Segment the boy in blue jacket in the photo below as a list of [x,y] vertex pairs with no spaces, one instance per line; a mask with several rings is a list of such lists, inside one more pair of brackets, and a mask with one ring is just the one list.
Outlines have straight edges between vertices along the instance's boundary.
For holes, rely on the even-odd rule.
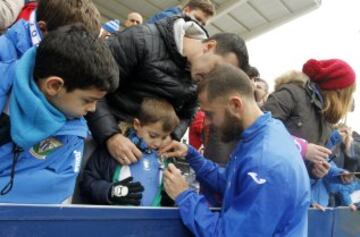
[[157,149],[170,138],[170,134],[178,126],[179,120],[172,105],[163,99],[151,98],[144,98],[137,116],[134,120],[131,127],[122,127],[122,129],[130,140],[142,151],[143,156],[138,162],[130,165],[121,165],[115,161],[108,152],[105,146],[99,147],[94,153],[88,162],[86,166],[82,180],[80,184],[82,195],[91,202],[96,204],[113,205],[131,205],[154,206],[160,206],[161,201],[162,183],[162,171],[165,167],[165,163],[161,159],[157,153]]
[[169,196],[174,199],[179,208],[180,214],[184,224],[197,236],[246,237],[268,236],[289,237],[307,236],[307,223],[310,195],[309,178],[304,164],[292,138],[284,126],[279,120],[273,119],[270,113],[263,113],[258,107],[253,95],[253,88],[249,79],[244,72],[230,65],[218,65],[198,84],[198,92],[201,108],[205,111],[210,123],[219,129],[222,142],[237,141],[236,147],[231,154],[227,166],[223,169],[211,161],[206,159],[193,148],[174,141],[160,151],[163,156],[185,157],[196,173],[198,181],[207,188],[222,195],[223,200],[221,212],[213,212],[209,209],[204,197],[191,190],[179,170],[170,164],[164,174],[164,187]]
[[65,1],[61,0],[54,0],[50,1],[46,0],[39,0],[37,10],[32,12],[29,21],[19,20],[4,33],[0,38],[0,62],[4,62],[19,59],[30,48],[38,45],[47,33],[58,28],[69,24],[82,23],[88,31],[99,34],[101,25],[100,22],[100,15],[95,5],[91,1],[85,0],[69,0]]
[[197,21],[197,22],[203,26],[205,26],[209,20],[209,19],[215,15],[215,7],[213,3],[209,0],[188,0],[183,7],[179,6],[171,7],[157,13],[153,16],[148,19],[146,23],[153,24],[165,18],[170,17],[184,15],[186,15]]
[[111,53],[103,41],[98,39],[97,34],[89,33],[83,25],[77,24],[60,28],[48,34],[38,47],[28,50],[17,63],[5,68],[0,67],[1,75],[8,74],[0,82],[0,102],[1,106],[0,133],[1,140],[0,147],[0,202],[7,203],[61,203],[73,195],[76,177],[79,169],[83,151],[84,139],[88,133],[87,125],[83,117],[87,112],[95,110],[97,101],[103,98],[105,94],[118,86],[118,70]]

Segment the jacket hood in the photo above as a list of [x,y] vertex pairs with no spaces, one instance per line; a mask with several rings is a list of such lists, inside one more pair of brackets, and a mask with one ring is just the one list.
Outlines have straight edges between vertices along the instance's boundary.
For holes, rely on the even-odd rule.
[[[10,99],[10,111],[11,133],[11,137],[14,143],[25,149],[29,148],[50,136],[56,135],[59,131],[62,135],[69,134],[78,133],[79,136],[83,136],[85,126],[86,130],[86,123],[79,121],[79,119],[68,121],[63,113],[50,104],[35,82],[33,75],[33,71],[35,63],[36,51],[36,47],[28,50],[17,63],[15,77],[12,92]],[[71,125],[69,128],[64,129],[64,127],[69,121]]]
[[299,71],[293,70],[292,70],[283,74],[277,78],[275,80],[275,91],[277,90],[282,86],[286,84],[295,84],[299,85],[304,88],[305,88],[306,83],[309,81],[309,77],[305,74]]

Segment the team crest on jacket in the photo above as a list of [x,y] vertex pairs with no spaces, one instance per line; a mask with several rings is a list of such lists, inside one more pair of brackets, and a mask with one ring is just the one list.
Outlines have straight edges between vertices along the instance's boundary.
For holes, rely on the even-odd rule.
[[59,147],[63,145],[60,141],[54,138],[49,138],[32,147],[29,152],[36,158],[42,160],[46,159],[46,157]]

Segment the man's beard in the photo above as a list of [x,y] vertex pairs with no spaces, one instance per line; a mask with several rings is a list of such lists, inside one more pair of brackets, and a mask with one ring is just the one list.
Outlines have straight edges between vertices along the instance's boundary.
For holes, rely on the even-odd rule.
[[228,110],[226,109],[225,111],[223,124],[217,129],[220,133],[222,142],[227,143],[237,140],[239,140],[244,129],[241,125],[241,121],[237,118],[230,114]]

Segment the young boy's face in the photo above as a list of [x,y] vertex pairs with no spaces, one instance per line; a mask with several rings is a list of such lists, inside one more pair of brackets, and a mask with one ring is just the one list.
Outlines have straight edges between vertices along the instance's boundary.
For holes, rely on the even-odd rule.
[[39,88],[45,96],[49,102],[59,110],[69,119],[79,118],[86,115],[89,112],[94,112],[96,108],[96,104],[98,100],[102,99],[106,94],[106,92],[93,87],[85,89],[76,89],[69,92],[67,90],[64,86],[64,82],[61,78],[57,77],[50,77],[38,81]]
[[171,132],[167,132],[163,131],[162,122],[159,121],[155,123],[145,125],[141,125],[140,121],[136,118],[134,121],[134,129],[135,129],[138,136],[143,139],[145,143],[149,146],[149,148],[156,150],[160,148],[169,137]]
[[94,112],[96,109],[96,102],[105,96],[106,92],[93,88],[91,89],[76,89],[70,92],[68,92],[65,90],[61,93],[49,99],[52,104],[65,114],[65,116],[69,119],[79,118],[86,115],[89,112]]

